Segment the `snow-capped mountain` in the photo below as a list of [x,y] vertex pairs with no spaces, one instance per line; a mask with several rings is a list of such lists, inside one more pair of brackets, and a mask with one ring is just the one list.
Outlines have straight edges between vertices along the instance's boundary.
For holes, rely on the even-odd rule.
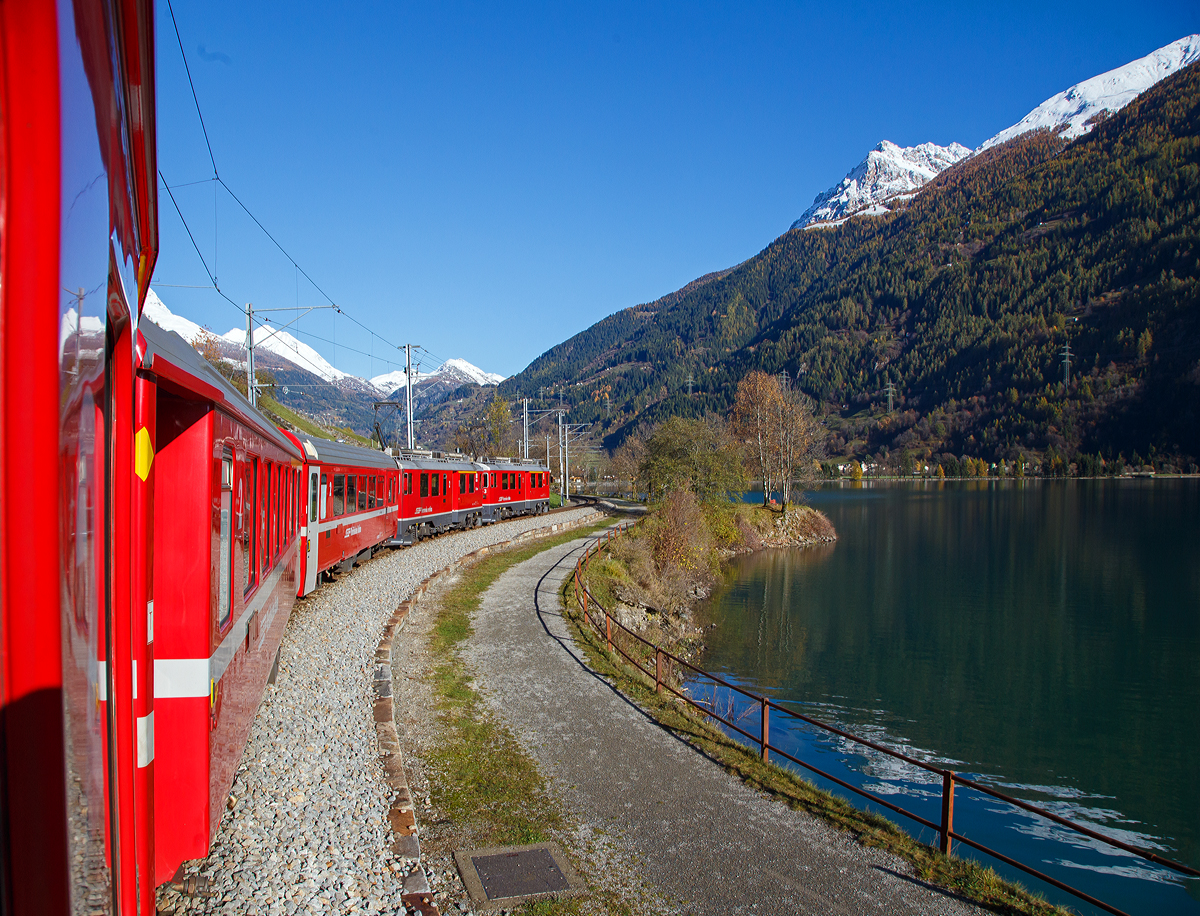
[[939,173],[970,156],[1038,128],[1060,129],[1068,141],[1089,131],[1103,113],[1114,113],[1159,81],[1200,58],[1200,34],[1180,39],[1128,64],[1079,83],[1042,103],[1017,123],[994,135],[973,152],[956,142],[944,147],[929,143],[903,148],[884,140],[836,186],[819,195],[791,228],[832,226],[853,215],[870,216],[890,212],[886,202],[906,200]]
[[[254,334],[255,345],[275,354],[304,369],[332,382],[347,378],[347,374],[335,368],[314,350],[285,331],[277,331],[269,325],[256,327]],[[175,331],[190,343],[195,343],[197,337],[205,330],[199,325],[170,311],[152,289],[147,294],[142,314],[164,330]],[[237,347],[245,347],[246,331],[236,327],[219,338]]]
[[1144,91],[1178,70],[1200,59],[1200,35],[1191,35],[1163,47],[1144,57],[1079,83],[1043,102],[1016,124],[998,133],[983,143],[976,152],[982,151],[1027,132],[1041,128],[1055,129],[1062,128],[1065,139],[1073,139],[1089,131],[1097,115],[1118,111]]
[[[462,359],[449,359],[430,373],[414,373],[414,390],[419,383],[429,380],[436,379],[459,384],[474,383],[482,386],[497,385],[506,378],[500,374],[487,372]],[[370,383],[382,392],[389,395],[404,388],[406,384],[406,375],[402,369],[369,379]]]
[[[254,329],[255,345],[331,383],[346,380],[368,384],[385,395],[405,387],[404,371],[396,371],[367,380],[352,376],[336,368],[315,350],[286,331],[279,331],[267,324]],[[431,372],[416,374],[414,388],[422,381],[435,380],[458,385],[469,383],[495,385],[504,380],[505,376],[484,371],[462,359],[450,359]],[[174,331],[193,344],[205,328],[172,312],[151,288],[146,297],[143,316],[165,330]],[[235,328],[220,336],[221,341],[244,349],[246,336],[245,329]]]
[[143,317],[147,318],[163,330],[174,331],[190,343],[194,343],[196,339],[204,330],[201,326],[185,318],[173,314],[151,287],[147,293],[143,308]]
[[[254,342],[256,349],[262,348],[330,382],[339,381],[351,377],[333,366],[311,347],[303,343],[285,331],[280,331],[267,325],[256,327],[254,331]],[[235,328],[220,337],[221,339],[238,347],[244,347],[246,340],[245,329]]]
[[938,174],[971,154],[968,148],[955,142],[943,147],[929,142],[913,147],[901,147],[888,141],[882,141],[867,157],[848,173],[841,183],[819,195],[801,217],[792,224],[792,230],[819,223],[826,224],[855,215],[878,215],[888,212],[885,201],[910,196]]

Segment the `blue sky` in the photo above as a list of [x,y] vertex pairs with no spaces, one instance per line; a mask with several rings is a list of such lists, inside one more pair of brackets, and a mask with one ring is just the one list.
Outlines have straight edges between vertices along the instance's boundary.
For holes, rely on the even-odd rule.
[[[373,335],[343,316],[317,311],[299,321],[299,336],[342,370],[369,377],[399,367],[396,344],[421,343],[434,357],[462,357],[484,369],[512,375],[553,345],[619,309],[655,299],[712,270],[733,265],[759,252],[883,138],[906,146],[928,141],[975,146],[1066,87],[1200,30],[1200,6],[1191,3],[1052,3],[934,4],[809,3],[735,4],[260,3],[176,0],[175,12],[220,175],[325,292]],[[261,308],[301,308],[326,302],[211,179],[212,170],[165,0],[157,5],[159,165],[172,186],[198,182],[174,192],[199,246],[229,298]],[[153,285],[171,309],[222,334],[245,319],[213,291],[170,287],[208,281],[169,197],[160,194],[161,251]]]

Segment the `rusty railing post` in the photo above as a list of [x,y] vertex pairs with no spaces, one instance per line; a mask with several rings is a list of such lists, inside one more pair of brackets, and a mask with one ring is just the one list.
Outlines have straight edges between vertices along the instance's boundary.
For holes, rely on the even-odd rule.
[[655,669],[656,693],[661,693],[663,688],[662,673],[662,663],[663,657],[662,650],[656,646]]
[[590,624],[588,597],[588,593],[585,588],[582,592],[582,609],[585,622]]
[[952,851],[952,843],[954,796],[954,773],[946,770],[943,777],[941,830],[940,835],[940,849],[943,854],[950,856]]
[[760,743],[761,751],[761,759],[767,762],[769,750],[769,713],[770,705],[768,699],[763,698],[761,705],[761,739]]
[[606,633],[606,637],[608,651],[611,655],[612,649],[611,616],[607,610],[605,611]]

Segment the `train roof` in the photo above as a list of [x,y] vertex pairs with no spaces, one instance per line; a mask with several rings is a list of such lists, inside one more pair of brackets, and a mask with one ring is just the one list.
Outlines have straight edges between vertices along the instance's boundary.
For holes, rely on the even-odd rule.
[[324,463],[382,468],[393,471],[397,469],[397,461],[385,452],[348,443],[337,442],[317,437],[292,433],[300,443],[308,459]]
[[251,405],[243,395],[183,338],[175,332],[164,330],[149,320],[139,322],[138,332],[146,346],[141,361],[142,368],[154,374],[163,389],[189,399],[210,401],[276,444],[297,459],[302,457],[298,447],[276,427],[267,417]]

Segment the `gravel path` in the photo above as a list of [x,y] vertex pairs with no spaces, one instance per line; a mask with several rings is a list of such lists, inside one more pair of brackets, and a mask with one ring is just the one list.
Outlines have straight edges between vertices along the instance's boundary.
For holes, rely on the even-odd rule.
[[522,740],[570,811],[583,823],[622,842],[641,863],[645,878],[666,896],[681,901],[680,912],[718,916],[734,913],[901,914],[973,914],[981,911],[915,879],[907,863],[882,851],[865,848],[826,824],[752,790],[697,751],[666,732],[589,668],[562,620],[557,591],[586,543],[581,539],[547,551],[509,570],[484,594],[464,656],[477,673],[479,688]]
[[372,707],[373,656],[385,621],[424,579],[468,553],[537,528],[586,516],[591,510],[581,509],[545,517],[516,520],[426,541],[410,548],[384,553],[296,604],[284,637],[277,685],[266,690],[241,761],[227,811],[207,859],[188,866],[208,878],[212,896],[183,898],[173,889],[159,889],[159,907],[181,914],[204,913],[245,914],[404,913],[399,894],[410,863],[393,857],[387,814],[391,799],[379,761]]

